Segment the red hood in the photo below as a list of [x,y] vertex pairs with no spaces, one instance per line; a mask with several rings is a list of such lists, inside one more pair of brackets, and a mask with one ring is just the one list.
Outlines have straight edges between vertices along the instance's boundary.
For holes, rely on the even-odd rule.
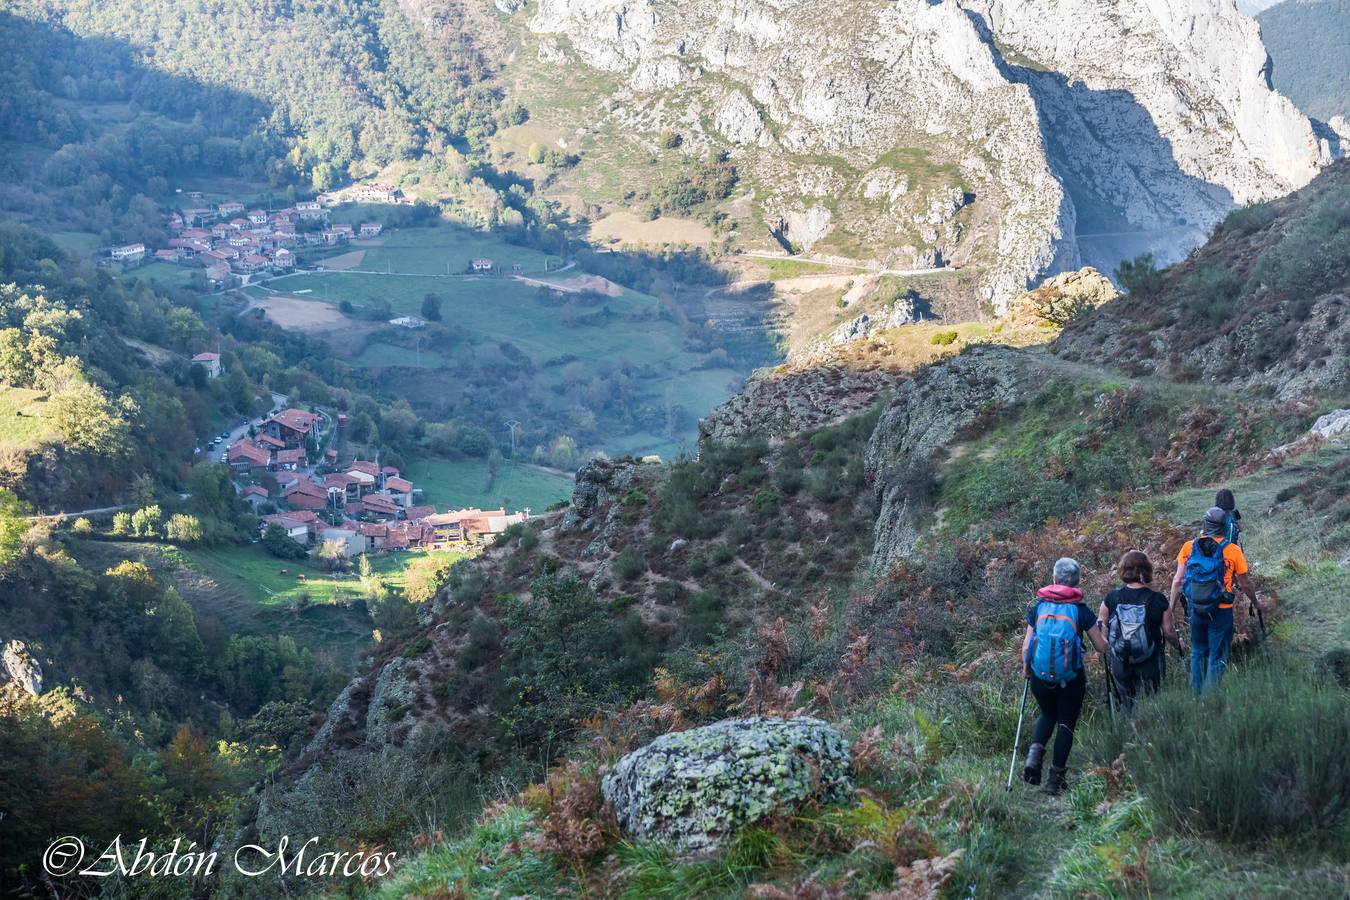
[[1040,589],[1037,593],[1038,599],[1060,603],[1073,603],[1080,602],[1084,596],[1079,588],[1060,585],[1051,585]]

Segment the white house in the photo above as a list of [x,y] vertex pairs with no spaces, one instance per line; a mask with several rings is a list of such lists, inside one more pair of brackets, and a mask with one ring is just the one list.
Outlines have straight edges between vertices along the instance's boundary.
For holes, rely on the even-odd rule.
[[110,255],[113,260],[124,264],[138,262],[145,257],[146,249],[144,243],[134,243],[113,248]]
[[214,379],[220,376],[221,372],[221,358],[219,354],[210,352],[197,353],[192,358],[192,363],[201,365],[207,372],[208,378]]

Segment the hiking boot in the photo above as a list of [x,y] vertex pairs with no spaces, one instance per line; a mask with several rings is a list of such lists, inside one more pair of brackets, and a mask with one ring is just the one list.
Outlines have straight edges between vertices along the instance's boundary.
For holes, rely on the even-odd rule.
[[1042,777],[1042,765],[1045,748],[1043,744],[1033,743],[1029,749],[1022,776],[1027,783],[1033,785],[1039,785]]
[[1044,790],[1047,795],[1052,796],[1058,795],[1066,786],[1066,767],[1061,767],[1052,765],[1049,771],[1049,775]]

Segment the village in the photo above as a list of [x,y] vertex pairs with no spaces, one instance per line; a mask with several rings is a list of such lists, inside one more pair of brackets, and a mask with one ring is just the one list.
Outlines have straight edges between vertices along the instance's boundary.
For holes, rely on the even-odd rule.
[[[141,241],[111,248],[104,262],[130,268],[149,260],[203,269],[208,282],[216,288],[245,283],[295,270],[297,252],[305,248],[335,247],[357,238],[377,238],[384,228],[380,222],[330,223],[330,209],[344,203],[412,204],[416,199],[387,184],[362,184],[273,211],[248,207],[240,201],[187,207],[162,213],[169,229],[175,235],[164,248],[150,249]],[[191,190],[183,195],[189,203],[204,203],[202,192]]]
[[[440,551],[481,546],[531,515],[529,509],[510,514],[504,509],[467,508],[442,511],[424,502],[423,493],[395,467],[368,460],[353,459],[339,465],[337,450],[320,448],[334,435],[321,432],[325,414],[284,407],[248,427],[245,435],[230,444],[220,460],[232,468],[241,497],[260,516],[260,536],[273,524],[280,526],[290,538],[305,546],[340,546],[348,559],[368,553],[408,550]],[[338,432],[346,427],[345,415],[338,415],[331,428]],[[194,360],[204,366],[219,360]]]

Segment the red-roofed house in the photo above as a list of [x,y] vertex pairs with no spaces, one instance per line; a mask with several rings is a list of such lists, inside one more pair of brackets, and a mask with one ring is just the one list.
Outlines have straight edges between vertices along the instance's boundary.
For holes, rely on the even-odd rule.
[[405,509],[405,518],[410,521],[422,520],[437,513],[434,505],[423,505],[421,506],[410,506]]
[[359,229],[360,236],[364,238],[378,236],[382,230],[382,224],[377,222],[365,222],[360,224]]
[[414,486],[412,482],[395,475],[396,476],[385,476],[384,489],[399,506],[407,507],[412,504]]
[[287,448],[293,448],[303,446],[307,443],[312,430],[319,419],[319,415],[298,409],[288,408],[275,414],[264,423],[262,430],[284,442]]
[[250,505],[256,513],[257,509],[264,503],[268,501],[269,497],[267,490],[260,485],[253,484],[245,487],[240,493],[240,498]]
[[274,455],[274,465],[279,469],[295,469],[304,466],[306,461],[306,451],[303,447],[277,450]]
[[381,523],[360,522],[354,523],[358,534],[366,537],[368,549],[373,550],[383,549],[387,543],[390,531],[390,526]]
[[390,498],[386,495],[380,494],[371,494],[364,497],[360,502],[361,511],[371,517],[381,519],[397,519],[400,507]]
[[235,266],[238,270],[246,274],[251,274],[270,268],[270,262],[266,257],[253,253],[251,253],[236,261]]
[[269,466],[271,459],[271,453],[247,438],[232,444],[227,453],[227,462],[241,474],[254,470],[263,470]]
[[308,480],[297,480],[284,489],[283,498],[287,504],[296,509],[315,510],[327,508],[328,494],[326,489]]
[[242,203],[235,201],[228,201],[217,206],[217,213],[221,216],[236,216],[244,211],[244,207]]
[[259,432],[254,439],[259,445],[274,450],[285,449],[285,444],[282,440],[264,432]]
[[348,467],[348,472],[360,472],[369,475],[373,478],[380,473],[380,469],[374,461],[354,460]]
[[214,379],[220,376],[221,372],[221,359],[220,354],[211,352],[203,352],[193,356],[191,362],[202,366],[206,371],[208,378]]

